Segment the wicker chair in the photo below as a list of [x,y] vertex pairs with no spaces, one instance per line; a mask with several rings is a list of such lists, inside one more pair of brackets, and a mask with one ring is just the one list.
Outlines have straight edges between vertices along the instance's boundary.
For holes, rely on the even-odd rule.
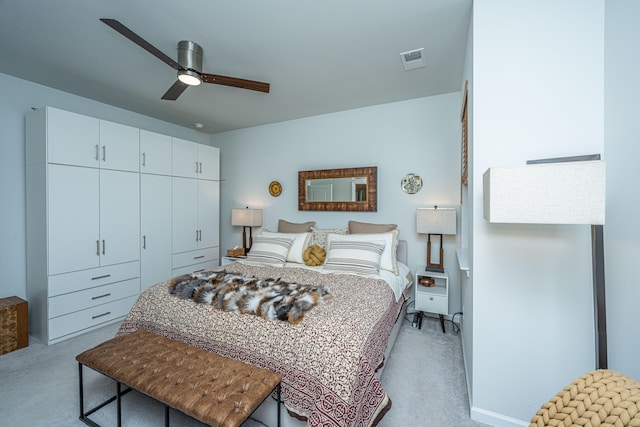
[[587,427],[640,427],[640,382],[614,371],[608,370],[596,370],[582,376],[566,387],[548,402],[543,404],[541,408],[531,420],[530,427],[570,427],[574,426]]

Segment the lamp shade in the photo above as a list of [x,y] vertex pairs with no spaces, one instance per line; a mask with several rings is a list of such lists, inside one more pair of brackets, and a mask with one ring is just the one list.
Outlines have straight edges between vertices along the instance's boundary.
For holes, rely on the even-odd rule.
[[534,164],[518,167],[489,168],[483,175],[484,199],[484,216],[490,223],[575,224],[588,224],[603,225],[605,220],[605,164],[603,160]]
[[262,226],[262,209],[247,209],[232,209],[232,226]]
[[416,223],[417,233],[426,234],[437,234],[456,235],[456,208],[436,208],[418,208],[416,211]]

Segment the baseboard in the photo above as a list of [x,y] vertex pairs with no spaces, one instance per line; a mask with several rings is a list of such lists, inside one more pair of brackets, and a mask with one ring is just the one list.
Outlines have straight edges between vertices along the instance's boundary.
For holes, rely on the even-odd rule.
[[472,420],[484,423],[494,427],[527,427],[531,424],[525,421],[490,411],[475,407],[471,407],[470,416]]

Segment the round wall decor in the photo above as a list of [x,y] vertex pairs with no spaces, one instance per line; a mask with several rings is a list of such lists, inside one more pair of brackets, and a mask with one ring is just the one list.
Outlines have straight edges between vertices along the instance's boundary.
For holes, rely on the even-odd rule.
[[269,191],[270,195],[274,197],[278,197],[281,193],[282,192],[282,188],[281,184],[277,181],[272,181],[269,185]]
[[402,179],[401,183],[401,187],[404,192],[408,194],[414,194],[420,191],[422,187],[422,181],[421,177],[413,173],[409,173]]

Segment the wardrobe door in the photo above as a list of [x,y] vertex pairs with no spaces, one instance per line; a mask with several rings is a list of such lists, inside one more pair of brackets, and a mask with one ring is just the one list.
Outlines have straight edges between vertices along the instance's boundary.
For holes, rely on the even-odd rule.
[[102,120],[100,120],[100,146],[99,153],[100,167],[104,169],[110,169],[135,172],[139,171],[139,129],[129,126]]
[[198,200],[197,204],[198,214],[198,225],[199,235],[198,248],[206,248],[219,246],[219,181],[198,180]]
[[99,267],[99,170],[90,168],[51,164],[48,167],[48,222],[47,226],[48,234],[48,275],[52,275],[91,268]]
[[198,248],[198,242],[200,235],[198,228],[198,180],[188,178],[172,177],[172,230],[173,254],[194,250]]
[[140,244],[141,252],[141,292],[153,285],[170,278],[172,274],[171,195],[171,177],[159,175],[140,174],[140,196],[141,210],[140,214],[141,228],[141,240]]
[[100,265],[103,266],[139,260],[140,213],[139,200],[139,173],[104,170],[100,170]]
[[46,107],[47,157],[49,163],[94,167],[99,167],[99,120],[94,118],[53,108]]

